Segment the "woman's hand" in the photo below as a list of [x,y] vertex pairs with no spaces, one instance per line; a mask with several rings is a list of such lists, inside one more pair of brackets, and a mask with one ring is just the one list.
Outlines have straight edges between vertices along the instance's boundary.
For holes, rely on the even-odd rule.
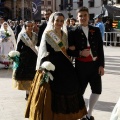
[[89,49],[85,49],[80,52],[80,56],[87,57],[90,55],[90,50]]
[[75,46],[70,46],[69,49],[71,50],[75,50]]

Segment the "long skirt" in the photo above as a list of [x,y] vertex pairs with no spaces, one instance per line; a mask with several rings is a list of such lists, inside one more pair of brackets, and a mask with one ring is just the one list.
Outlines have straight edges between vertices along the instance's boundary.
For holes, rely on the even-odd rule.
[[40,81],[43,76],[43,74],[40,70],[38,71],[37,71],[31,87],[31,91],[29,96],[27,105],[25,114],[25,118],[29,118],[29,120],[76,120],[82,118],[86,113],[87,115],[86,107],[84,107],[79,111],[75,113],[64,114],[60,113],[54,113],[51,108],[51,93],[50,84],[48,83],[46,83],[42,86],[40,86]]
[[12,62],[8,59],[8,53],[13,50],[14,50],[13,44],[10,40],[10,43],[9,41],[7,42],[2,42],[0,45],[0,63],[7,65],[8,65]]
[[29,91],[31,87],[31,85],[33,81],[31,80],[16,80],[14,76],[15,72],[15,70],[13,70],[12,79],[12,88],[19,90],[28,90]]

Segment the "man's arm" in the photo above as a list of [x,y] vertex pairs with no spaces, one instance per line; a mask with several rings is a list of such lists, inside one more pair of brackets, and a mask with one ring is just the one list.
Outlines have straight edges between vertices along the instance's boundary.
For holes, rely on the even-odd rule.
[[76,49],[75,40],[75,39],[77,35],[76,31],[74,30],[76,29],[70,29],[72,30],[68,31],[68,47],[69,45],[67,52],[68,55],[74,57],[79,57],[80,55],[80,51]]

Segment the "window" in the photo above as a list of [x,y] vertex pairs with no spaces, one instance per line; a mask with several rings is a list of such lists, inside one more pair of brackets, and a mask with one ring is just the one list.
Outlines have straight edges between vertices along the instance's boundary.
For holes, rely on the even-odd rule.
[[61,11],[62,10],[67,9],[68,5],[69,6],[73,7],[73,0],[61,0],[61,4],[59,6]]
[[103,0],[103,4],[106,5],[107,5],[107,0]]
[[61,4],[59,6],[61,11],[62,9],[63,11],[64,6],[63,2],[64,4],[63,0],[61,0]]
[[41,1],[41,5],[44,5],[44,1]]
[[78,3],[77,1],[78,7],[82,7],[83,5],[83,0],[79,0]]
[[89,4],[89,7],[94,7],[94,0],[88,0]]
[[69,0],[71,5],[72,3],[73,5],[73,0]]
[[51,1],[48,1],[48,5],[51,5]]

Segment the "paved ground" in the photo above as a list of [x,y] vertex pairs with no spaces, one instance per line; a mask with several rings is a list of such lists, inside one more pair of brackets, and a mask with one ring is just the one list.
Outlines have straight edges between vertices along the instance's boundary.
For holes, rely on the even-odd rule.
[[[94,120],[109,120],[112,110],[120,95],[120,47],[104,47],[105,53],[106,65],[105,70],[105,74],[102,78],[103,84],[103,90],[102,95],[101,95],[99,100],[96,105],[93,113],[96,119]],[[26,105],[25,96],[25,92],[12,89],[12,80],[11,82],[12,69],[8,69],[8,70],[3,69],[4,66],[0,65],[0,120],[27,120],[29,119],[24,119],[24,113]],[[90,89],[88,85],[84,98],[85,96],[86,106],[87,104],[90,93]]]

